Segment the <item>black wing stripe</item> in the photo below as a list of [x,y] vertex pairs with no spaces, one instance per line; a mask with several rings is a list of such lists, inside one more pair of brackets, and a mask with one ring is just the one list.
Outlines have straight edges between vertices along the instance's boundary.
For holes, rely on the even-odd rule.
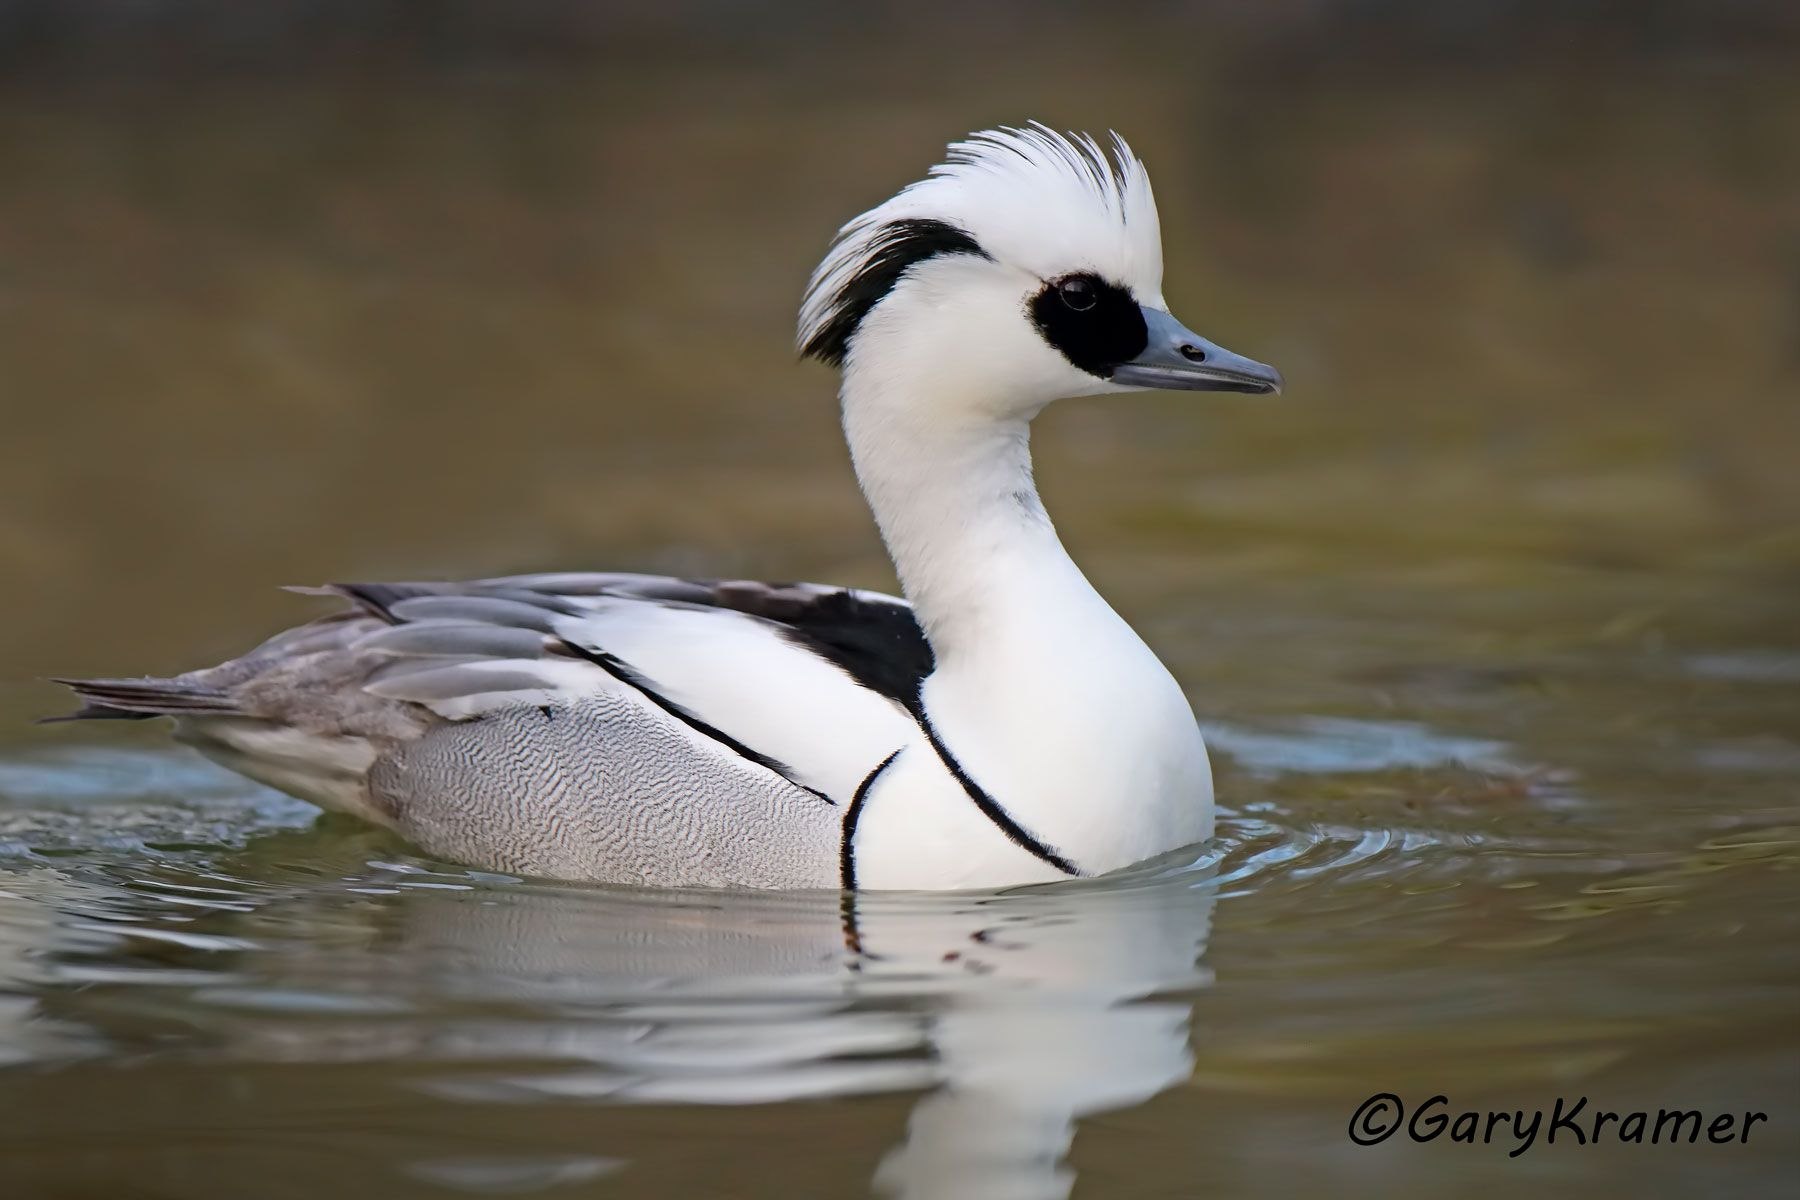
[[840,851],[840,875],[841,887],[846,891],[853,891],[857,887],[854,840],[864,805],[874,784],[879,777],[902,753],[903,747],[897,749],[879,763],[859,784],[845,813]]
[[983,789],[968,774],[943,743],[929,718],[921,712],[919,718],[920,725],[933,749],[979,810],[1013,842],[1041,861],[1070,876],[1079,876],[1083,873],[1057,849],[1036,837],[1022,827]]
[[601,651],[593,651],[563,640],[561,645],[574,655],[594,664],[615,678],[638,691],[659,708],[704,736],[713,740],[747,760],[776,774],[789,784],[816,797],[830,806],[836,803],[826,794],[795,779],[791,768],[778,760],[754,750],[656,691],[648,682],[615,656]]

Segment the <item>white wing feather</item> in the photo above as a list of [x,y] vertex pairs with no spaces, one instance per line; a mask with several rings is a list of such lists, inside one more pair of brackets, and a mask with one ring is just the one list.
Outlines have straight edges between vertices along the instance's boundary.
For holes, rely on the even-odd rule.
[[858,684],[846,671],[791,639],[778,624],[732,610],[648,603],[625,598],[599,597],[582,600],[587,613],[557,619],[556,633],[571,644],[618,658],[662,695],[702,721],[789,768],[795,780],[846,803],[872,767],[917,736],[917,726],[896,702]]

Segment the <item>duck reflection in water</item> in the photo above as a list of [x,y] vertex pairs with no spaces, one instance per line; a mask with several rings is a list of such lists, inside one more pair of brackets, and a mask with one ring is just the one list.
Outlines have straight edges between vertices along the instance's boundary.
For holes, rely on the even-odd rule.
[[1063,1197],[1074,1181],[1063,1165],[1079,1117],[1138,1104],[1188,1077],[1191,1003],[1177,997],[1209,980],[1201,965],[1214,894],[1204,875],[1165,867],[1122,880],[961,895],[743,895],[599,892],[537,887],[472,892],[408,891],[392,912],[409,947],[393,956],[444,973],[417,983],[452,1000],[552,1008],[558,1020],[505,1031],[501,1044],[456,1047],[454,1059],[575,1059],[578,1068],[439,1076],[427,1086],[440,1097],[489,1103],[755,1104],[922,1089],[901,1142],[885,1155],[875,1178],[880,1191],[900,1197]]

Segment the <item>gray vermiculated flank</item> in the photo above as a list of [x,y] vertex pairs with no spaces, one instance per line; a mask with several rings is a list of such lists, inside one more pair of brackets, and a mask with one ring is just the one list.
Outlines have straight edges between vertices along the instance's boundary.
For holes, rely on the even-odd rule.
[[472,722],[439,725],[378,761],[368,780],[376,801],[394,814],[399,831],[433,854],[497,870],[624,884],[679,886],[836,887],[838,812],[815,797],[727,751],[698,744],[682,725],[627,694],[602,694],[566,707],[511,709]]

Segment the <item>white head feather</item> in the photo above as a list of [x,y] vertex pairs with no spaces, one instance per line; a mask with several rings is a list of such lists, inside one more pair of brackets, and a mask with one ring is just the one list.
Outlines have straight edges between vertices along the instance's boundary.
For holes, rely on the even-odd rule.
[[1079,271],[1090,271],[1130,291],[1142,302],[1162,308],[1162,254],[1158,214],[1146,169],[1122,138],[1113,133],[1111,154],[1089,135],[1063,135],[1035,121],[1028,127],[984,131],[949,146],[946,160],[886,202],[846,223],[809,281],[799,319],[799,345],[812,352],[817,339],[843,313],[846,291],[879,255],[895,222],[927,220],[942,222],[964,232],[990,259],[1043,281]]

